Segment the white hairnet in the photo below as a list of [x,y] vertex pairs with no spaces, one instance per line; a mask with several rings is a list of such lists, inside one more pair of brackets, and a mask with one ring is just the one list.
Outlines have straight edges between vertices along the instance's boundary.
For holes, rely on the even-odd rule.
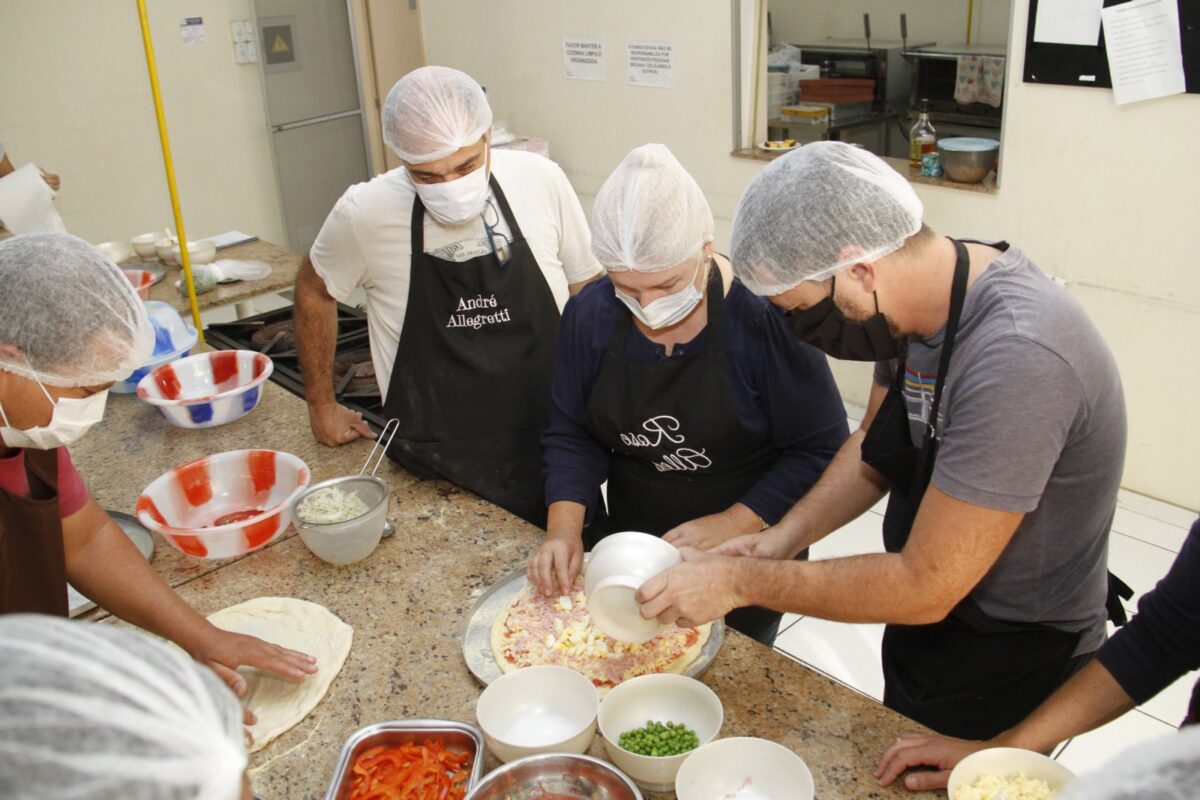
[[737,208],[732,230],[731,255],[735,273],[750,290],[759,295],[778,295],[805,281],[820,281],[855,263],[872,262],[899,249],[907,238],[919,232],[924,208],[909,182],[881,159],[867,151],[839,142],[814,142],[774,160],[751,181]]
[[444,157],[479,140],[491,126],[493,117],[489,103],[480,85],[468,75],[456,69],[438,66],[428,66],[411,71],[395,84],[386,97],[382,113],[383,135],[387,144],[401,160],[413,164],[428,163]]
[[619,270],[654,271],[668,268],[696,255],[705,244],[713,239],[714,224],[711,210],[699,186],[665,145],[648,143],[631,151],[601,186],[594,201],[592,219],[592,249],[600,263],[608,269]]
[[129,281],[116,265],[85,241],[67,234],[37,233],[13,237],[0,243],[0,345],[10,345],[20,351],[12,355],[0,351],[0,369],[56,386],[90,386],[124,379],[150,357],[155,337],[143,304]]
[[216,675],[177,649],[145,634],[105,624],[76,622],[39,615],[0,616],[0,797],[18,800],[64,800],[71,797],[103,800],[240,800],[247,758],[240,707],[234,695]]
[[1200,726],[1189,726],[1179,731],[1124,750],[1106,766],[1077,778],[1066,785],[1058,795],[1059,800],[1191,800],[1197,796],[1200,785]]

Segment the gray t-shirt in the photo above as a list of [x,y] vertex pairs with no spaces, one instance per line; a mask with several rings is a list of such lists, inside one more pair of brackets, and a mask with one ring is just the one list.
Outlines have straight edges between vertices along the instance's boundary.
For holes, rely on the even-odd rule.
[[[993,261],[967,292],[940,409],[940,446],[931,482],[958,500],[997,510],[1026,512],[1008,547],[970,594],[986,614],[1002,621],[1043,623],[1067,631],[1084,631],[1076,653],[1093,652],[1105,638],[1108,540],[1123,466],[1126,438],[1125,404],[1119,374],[1109,349],[1077,301],[1045,275],[1019,249],[998,242],[1004,253]],[[945,329],[926,340],[911,338],[908,343],[904,392],[914,442],[920,443],[932,400]],[[893,361],[876,364],[875,381],[889,385],[895,370]]]

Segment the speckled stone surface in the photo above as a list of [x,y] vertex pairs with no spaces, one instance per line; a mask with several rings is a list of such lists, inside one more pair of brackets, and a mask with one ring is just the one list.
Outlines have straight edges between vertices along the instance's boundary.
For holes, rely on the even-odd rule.
[[[324,797],[344,741],[358,728],[381,721],[421,717],[474,722],[474,706],[481,688],[467,670],[460,649],[461,626],[474,599],[503,575],[522,565],[543,534],[537,529],[469,493],[445,483],[419,480],[386,461],[379,473],[392,488],[389,516],[398,531],[363,562],[338,569],[316,559],[293,533],[258,552],[236,560],[211,562],[182,556],[156,537],[154,565],[191,604],[204,614],[259,596],[283,595],[319,602],[355,628],[353,650],[326,698],[309,717],[252,758],[251,773],[254,790],[268,800],[315,800]],[[813,770],[819,799],[905,797],[907,791],[879,788],[871,774],[877,757],[900,732],[920,727],[855,692],[730,630],[723,648],[703,679],[722,698],[726,714],[721,736],[751,735],[775,740],[799,753]],[[169,468],[205,454],[252,446],[286,450],[308,461],[317,480],[358,471],[370,447],[365,441],[332,450],[312,441],[303,401],[269,383],[260,407],[240,421],[207,431],[187,431],[168,426],[153,410],[131,396],[112,397],[105,420],[71,451],[96,497],[104,506],[129,511],[142,487]],[[603,758],[603,744],[597,737],[590,752]],[[499,764],[489,755],[487,770]]]
[[[255,296],[293,287],[301,259],[300,255],[283,247],[259,240],[217,251],[217,258],[247,261],[262,261],[271,266],[271,272],[266,279],[255,281],[238,281],[226,284],[220,284],[214,289],[196,296],[200,310],[248,299]],[[187,311],[189,307],[186,295],[181,295],[174,283],[183,277],[182,267],[167,265],[165,278],[150,289],[150,299],[168,302],[181,311]]]

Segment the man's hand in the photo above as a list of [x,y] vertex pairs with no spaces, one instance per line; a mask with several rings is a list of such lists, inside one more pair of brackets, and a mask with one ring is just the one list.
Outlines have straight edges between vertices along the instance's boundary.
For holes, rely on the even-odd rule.
[[737,571],[743,565],[738,560],[714,556],[686,547],[681,549],[684,562],[656,575],[644,583],[635,596],[642,605],[641,614],[645,619],[656,618],[663,624],[674,623],[681,627],[695,627],[722,617],[730,611],[747,604],[737,591]]
[[954,738],[930,735],[904,734],[882,756],[875,771],[875,776],[882,786],[890,786],[904,771],[914,767],[932,767],[933,769],[913,772],[905,777],[904,784],[907,789],[917,791],[946,788],[951,770],[966,756],[990,746],[988,742],[963,740]]
[[580,536],[551,534],[533,553],[527,567],[527,576],[532,584],[546,596],[569,594],[576,579],[580,572],[583,560],[583,544]]
[[762,520],[747,507],[739,503],[725,511],[697,518],[684,523],[668,531],[662,538],[678,548],[689,547],[703,551],[709,550],[748,531],[756,531],[762,528]]
[[777,526],[761,532],[748,534],[733,538],[708,549],[713,555],[748,557],[764,558],[785,560],[793,558],[800,551],[794,549],[792,538]]
[[373,439],[377,437],[364,420],[361,414],[336,403],[317,406],[309,406],[310,425],[317,441],[328,446],[337,446],[351,442],[360,438]]
[[[245,679],[235,670],[241,666],[251,666],[289,680],[298,681],[317,672],[318,666],[314,658],[303,653],[278,646],[251,636],[225,631],[209,624],[208,629],[187,648],[193,658],[213,669],[238,697],[244,696],[247,687]],[[245,713],[246,724],[254,723],[254,715],[247,709]]]

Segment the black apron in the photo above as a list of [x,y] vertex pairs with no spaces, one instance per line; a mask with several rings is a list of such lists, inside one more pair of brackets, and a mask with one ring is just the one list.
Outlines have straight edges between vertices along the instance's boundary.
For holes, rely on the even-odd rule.
[[[991,618],[968,594],[942,622],[926,625],[887,625],[883,640],[882,661],[885,680],[884,704],[944,735],[985,740],[1021,721],[1090,658],[1091,654],[1073,655],[1081,635],[1040,624],[1007,622]],[[883,526],[885,548],[893,554],[903,549],[931,477],[938,447],[939,408],[966,292],[969,270],[968,254],[962,242],[954,241],[957,255],[950,309],[931,408],[922,445],[912,445],[907,407],[902,394],[906,366],[901,356],[894,380],[862,443],[862,459],[888,479],[891,489]]]
[[[702,352],[652,363],[632,363],[626,356],[626,343],[634,322],[628,310],[617,318],[599,374],[588,399],[585,426],[596,440],[612,451],[608,476],[609,531],[640,531],[659,536],[687,521],[724,511],[737,502],[770,469],[780,454],[769,437],[751,432],[740,423],[730,381],[725,342],[724,293],[721,272],[713,263],[707,285],[707,345]],[[728,624],[767,645],[773,641],[782,614],[766,609],[750,606],[728,614]],[[593,525],[584,530],[585,544],[589,551],[606,532]]]
[[39,613],[66,617],[68,613],[64,546],[57,485],[58,450],[24,449],[24,466],[29,487],[29,498],[0,489],[0,613]]
[[548,424],[559,312],[550,288],[494,175],[489,183],[512,234],[510,261],[502,265],[493,252],[459,263],[424,253],[424,205],[414,196],[411,227],[411,272],[407,308],[384,407],[385,417],[399,419],[399,428],[388,455],[418,476],[448,480],[540,527],[545,527],[544,470],[540,436]]

